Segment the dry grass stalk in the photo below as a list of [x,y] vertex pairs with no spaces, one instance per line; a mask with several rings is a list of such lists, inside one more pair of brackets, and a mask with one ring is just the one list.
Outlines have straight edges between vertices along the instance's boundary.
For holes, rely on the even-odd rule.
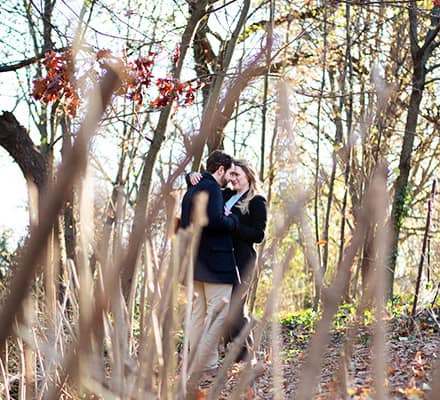
[[155,282],[153,275],[153,257],[149,255],[152,254],[152,247],[147,239],[145,244],[144,277],[145,297],[145,302],[141,309],[141,328],[139,342],[138,346],[139,350],[138,357],[138,361],[140,369],[138,376],[136,387],[140,389],[152,390],[153,386],[153,376],[152,372],[153,368],[154,357],[152,356],[154,348],[154,338],[151,332],[153,324],[153,317],[152,310],[157,307],[157,298],[159,290],[155,284]]
[[432,382],[433,382],[431,391],[428,393],[427,398],[429,400],[434,400],[438,399],[438,396],[440,392],[440,359],[438,358],[432,372]]
[[[207,398],[210,399],[217,399],[219,396],[227,381],[228,376],[227,374],[228,370],[235,361],[236,357],[241,350],[244,342],[247,337],[255,326],[256,320],[252,319],[242,330],[237,338],[235,338],[233,343],[229,346],[224,359],[221,367],[213,383],[211,388],[209,390]],[[248,361],[247,365],[248,369],[250,367],[250,363]]]
[[85,167],[89,140],[98,124],[107,104],[110,100],[112,94],[119,84],[119,80],[115,71],[109,69],[98,91],[101,97],[96,103],[96,109],[91,110],[78,133],[77,138],[70,152],[66,156],[61,167],[56,184],[47,191],[41,208],[41,213],[38,226],[31,229],[30,239],[26,250],[10,286],[10,293],[5,302],[0,314],[2,322],[0,329],[0,349],[4,348],[5,342],[12,329],[13,322],[22,305],[42,256],[54,223],[64,203],[67,190],[78,178]]
[[[92,335],[96,327],[100,325],[100,320],[108,309],[109,305],[109,301],[115,293],[120,292],[119,279],[119,274],[123,265],[129,262],[133,262],[133,256],[140,247],[141,237],[139,234],[136,240],[132,240],[131,243],[134,248],[128,248],[126,253],[111,271],[104,276],[104,292],[98,291],[95,296],[93,308],[89,319],[84,321],[78,341],[74,341],[71,345],[68,353],[64,358],[61,375],[59,380],[59,384],[51,389],[48,399],[58,399],[61,394],[64,385],[68,378],[74,381],[78,376],[78,358],[83,351],[88,351],[89,339]],[[84,371],[86,375],[91,371]],[[135,231],[132,235],[136,234]]]
[[[200,232],[196,235],[193,235],[194,227],[190,227],[185,231],[181,230],[178,232],[179,238],[176,242],[176,246],[175,250],[176,254],[183,254],[183,260],[181,270],[181,274],[179,274],[179,279],[185,279],[186,293],[187,304],[186,304],[183,325],[184,338],[183,347],[183,353],[179,380],[177,392],[177,398],[184,398],[186,394],[186,384],[188,379],[190,362],[189,357],[189,334],[191,319],[192,304],[190,300],[193,296],[193,272],[194,270],[193,259],[195,252],[195,245],[190,239],[198,240],[197,235],[200,235]],[[186,248],[189,251],[185,251],[185,244],[190,243]]]
[[310,398],[314,392],[318,377],[320,376],[320,367],[322,358],[327,345],[329,344],[331,324],[343,297],[345,287],[349,278],[348,270],[352,264],[358,250],[365,237],[367,222],[372,215],[378,217],[374,211],[375,209],[378,193],[383,197],[386,192],[386,187],[382,175],[383,171],[379,171],[378,175],[373,177],[370,187],[365,197],[364,207],[360,210],[359,219],[359,223],[355,228],[351,242],[346,248],[344,256],[339,267],[333,284],[329,287],[322,290],[323,296],[323,314],[316,328],[316,332],[311,341],[308,351],[308,357],[302,371],[301,378],[296,396],[297,399],[302,400]]
[[5,400],[9,400],[11,399],[10,394],[10,390],[11,384],[9,376],[7,369],[7,363],[5,367],[2,358],[0,358],[0,367],[2,375],[3,381],[3,382],[0,386],[0,394]]
[[371,276],[371,281],[369,286],[375,286],[375,318],[373,348],[374,359],[373,360],[373,366],[375,393],[376,399],[382,400],[388,397],[385,390],[386,384],[386,354],[385,337],[386,333],[385,326],[385,315],[386,293],[388,288],[386,286],[386,273],[387,263],[389,258],[390,240],[389,226],[386,220],[386,215],[389,203],[388,194],[386,188],[386,165],[378,164],[376,176],[373,182],[372,193],[374,203],[371,205],[374,213],[373,219],[377,224],[377,231],[374,240],[374,247],[376,256],[374,266],[374,276]]
[[[282,356],[281,356],[283,348],[281,340],[282,336],[280,327],[279,312],[278,314],[280,290],[275,290],[273,298],[273,310],[271,322],[271,342],[272,364],[273,385],[274,393],[274,400],[280,400],[284,398],[284,376]],[[274,288],[279,288],[281,285],[284,271],[279,268],[275,270],[274,284]],[[277,258],[275,254],[273,260],[277,263]],[[288,254],[291,256],[294,254]]]
[[26,370],[26,361],[24,352],[24,348],[23,341],[22,339],[18,337],[17,340],[17,345],[19,352],[19,356],[20,364],[21,368],[19,376],[19,381],[18,400],[22,400],[26,399],[26,377],[27,379]]

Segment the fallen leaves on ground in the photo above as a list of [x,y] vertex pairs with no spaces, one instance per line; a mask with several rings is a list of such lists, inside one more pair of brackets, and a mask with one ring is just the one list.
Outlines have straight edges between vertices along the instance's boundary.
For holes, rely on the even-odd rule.
[[[432,386],[431,382],[433,365],[439,355],[440,343],[440,336],[437,327],[422,326],[423,330],[416,326],[413,330],[409,328],[402,328],[401,321],[392,320],[388,322],[388,332],[386,337],[387,363],[385,389],[390,400],[414,400],[425,399]],[[317,400],[346,398],[356,400],[366,400],[374,398],[374,378],[372,370],[373,357],[372,352],[372,342],[374,334],[371,327],[362,326],[358,331],[351,343],[351,357],[347,360],[346,373],[346,387],[342,387],[337,371],[340,369],[341,352],[347,337],[338,333],[333,334],[328,348],[322,361],[320,381],[314,398]],[[295,341],[296,334],[292,334],[291,329],[284,329],[282,334],[283,352],[283,398],[295,398],[295,393],[300,377],[302,364],[307,361],[307,341],[301,333],[301,340]],[[271,399],[275,398],[272,359],[264,355],[261,360],[265,365],[265,373],[256,378],[251,388],[242,395],[241,399]],[[229,378],[225,388],[222,392],[221,399],[228,399],[238,381],[240,374],[229,374]]]

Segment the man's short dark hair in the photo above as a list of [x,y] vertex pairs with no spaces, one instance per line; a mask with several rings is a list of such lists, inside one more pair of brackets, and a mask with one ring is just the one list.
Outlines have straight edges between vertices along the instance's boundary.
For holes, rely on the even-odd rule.
[[207,160],[206,163],[206,171],[212,174],[216,172],[220,166],[224,167],[225,171],[231,168],[233,162],[233,158],[231,156],[220,150],[215,150],[209,155]]

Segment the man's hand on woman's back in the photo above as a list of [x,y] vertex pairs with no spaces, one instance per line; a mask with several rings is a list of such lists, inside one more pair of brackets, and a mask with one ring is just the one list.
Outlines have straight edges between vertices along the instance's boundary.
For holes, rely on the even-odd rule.
[[193,186],[199,183],[203,176],[201,173],[197,172],[190,172],[189,175],[189,179],[190,181]]

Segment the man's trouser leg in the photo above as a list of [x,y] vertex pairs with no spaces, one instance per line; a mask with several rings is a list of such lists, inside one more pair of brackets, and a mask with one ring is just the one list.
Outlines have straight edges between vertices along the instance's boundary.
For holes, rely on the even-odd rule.
[[[243,328],[248,324],[250,320],[247,307],[248,291],[248,286],[247,282],[242,283],[233,285],[231,305],[228,316],[227,330],[224,337],[226,345],[232,343],[240,334]],[[246,339],[245,339],[241,349],[238,353],[236,358],[236,362],[246,360],[248,352],[253,348],[253,336],[251,331]]]
[[[198,295],[193,300],[193,310],[191,326],[190,343],[196,344],[197,348],[197,358],[195,366],[201,370],[206,370],[218,367],[218,344],[223,331],[228,314],[232,288],[232,284],[219,284],[194,281],[194,293]],[[202,318],[202,313],[205,308],[206,312],[202,329],[200,329],[200,322]],[[205,307],[200,302],[205,299]]]

